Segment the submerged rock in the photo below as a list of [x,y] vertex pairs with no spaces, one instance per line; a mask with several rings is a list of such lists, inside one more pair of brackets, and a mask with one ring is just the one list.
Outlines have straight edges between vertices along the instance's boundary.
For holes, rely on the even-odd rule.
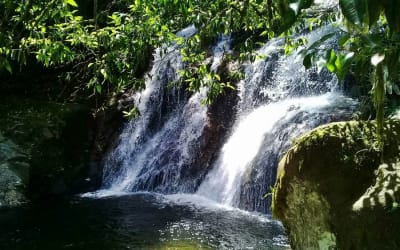
[[[400,229],[400,210],[398,206],[400,195],[400,168],[398,162],[400,158],[400,120],[390,120],[385,123],[384,136],[384,149],[382,154],[377,143],[376,126],[374,122],[348,122],[334,123],[317,128],[298,139],[281,161],[278,170],[278,178],[274,189],[272,209],[274,216],[282,221],[287,230],[291,245],[295,249],[400,249],[400,239],[397,235]],[[381,165],[381,159],[387,164]]]

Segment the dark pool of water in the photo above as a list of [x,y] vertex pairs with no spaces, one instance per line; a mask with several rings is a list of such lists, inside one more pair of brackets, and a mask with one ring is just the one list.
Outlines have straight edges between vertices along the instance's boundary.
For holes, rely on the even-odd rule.
[[32,205],[18,208],[0,210],[0,250],[7,250],[19,249],[28,250],[55,250],[59,249],[110,250],[137,249],[288,249],[286,240],[282,227],[277,223],[264,216],[244,212],[239,210],[188,202],[181,202],[176,196],[172,199],[164,196],[149,194],[136,194],[117,197],[100,198],[76,198],[69,200]]

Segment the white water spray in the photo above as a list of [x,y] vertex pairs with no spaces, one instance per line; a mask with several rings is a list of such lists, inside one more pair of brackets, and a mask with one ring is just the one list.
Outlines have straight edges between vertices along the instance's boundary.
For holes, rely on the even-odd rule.
[[[233,206],[238,205],[239,193],[244,175],[252,168],[251,162],[262,149],[262,143],[266,134],[272,132],[273,128],[279,124],[286,123],[297,114],[304,112],[310,113],[320,111],[328,106],[337,104],[350,100],[337,93],[329,93],[320,96],[301,98],[288,99],[259,107],[245,117],[241,118],[228,141],[223,147],[219,158],[216,163],[214,168],[208,175],[197,191],[197,195],[202,195],[224,204]],[[279,141],[279,138],[274,139]]]

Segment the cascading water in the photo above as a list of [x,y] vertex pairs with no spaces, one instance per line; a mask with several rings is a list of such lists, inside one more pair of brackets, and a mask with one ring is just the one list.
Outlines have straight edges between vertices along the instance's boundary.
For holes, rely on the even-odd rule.
[[327,123],[347,114],[346,107],[354,105],[352,101],[337,93],[329,93],[323,95],[299,98],[291,98],[261,106],[239,120],[231,136],[222,149],[220,156],[213,169],[199,188],[197,194],[207,197],[227,205],[238,206],[248,210],[256,210],[267,211],[269,203],[261,198],[269,191],[275,180],[276,168],[280,156],[289,145],[290,140],[304,132],[323,123]]
[[[178,79],[177,71],[183,67],[179,54],[179,47],[174,45],[168,49],[167,55],[156,58],[145,90],[134,97],[141,116],[128,124],[121,135],[119,144],[106,160],[103,184],[104,189],[118,192],[153,191],[164,193],[194,193],[227,205],[240,207],[247,210],[268,211],[270,200],[262,198],[274,183],[277,163],[282,154],[289,146],[292,139],[304,132],[324,123],[348,118],[357,103],[336,91],[337,79],[326,71],[319,72],[315,69],[306,71],[297,55],[282,56],[282,40],[276,39],[271,41],[258,51],[266,58],[245,65],[245,79],[238,84],[238,98],[231,98],[229,106],[232,110],[224,115],[215,115],[219,104],[209,107],[200,104],[206,90],[191,96],[176,87],[166,87],[170,81]],[[224,54],[229,48],[229,37],[222,37],[213,52],[212,70],[217,70]],[[224,138],[216,127],[224,127],[224,131],[228,131],[231,124],[234,124],[229,137],[221,149],[215,137]],[[318,39],[323,31],[314,31],[309,35],[308,40]],[[225,126],[213,120],[229,119]],[[186,37],[195,30],[191,27],[190,32],[182,32],[181,36]]]
[[[201,177],[205,175],[207,168],[193,168],[194,164],[199,166],[199,162],[207,163],[207,160],[200,159],[201,155],[195,155],[206,147],[208,142],[203,140],[209,121],[207,117],[207,107],[201,104],[201,100],[205,99],[206,89],[202,89],[199,93],[190,96],[182,89],[175,87],[167,87],[170,82],[178,79],[178,72],[183,66],[180,56],[180,48],[176,45],[171,45],[163,57],[159,57],[157,52],[153,67],[146,81],[146,89],[133,97],[141,115],[139,118],[128,123],[120,137],[119,144],[106,160],[104,171],[103,188],[115,192],[126,192],[148,190],[164,193],[189,192],[194,192],[197,187]],[[227,50],[230,38],[223,36],[215,47],[211,69],[216,71],[224,54]],[[192,26],[182,31],[177,34],[185,38],[197,31]]]
[[[240,85],[240,99],[238,117],[231,136],[222,149],[219,157],[212,169],[197,191],[197,195],[202,195],[224,204],[239,207],[247,210],[268,211],[270,206],[270,200],[262,198],[269,192],[275,181],[277,163],[282,154],[290,145],[291,140],[303,133],[321,124],[348,118],[354,109],[357,102],[343,96],[337,89],[337,79],[327,72],[317,72],[316,69],[305,71],[299,56],[295,55],[283,58],[281,49],[282,41],[275,38],[258,51],[265,59],[246,66],[245,78]],[[324,30],[311,33],[307,39],[311,40],[320,37]]]

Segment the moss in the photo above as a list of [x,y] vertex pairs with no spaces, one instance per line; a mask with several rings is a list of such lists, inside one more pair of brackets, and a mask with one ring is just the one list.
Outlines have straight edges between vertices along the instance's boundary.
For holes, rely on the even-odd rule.
[[[375,171],[381,163],[381,158],[388,162],[392,162],[399,158],[400,122],[396,120],[389,120],[385,123],[384,132],[384,149],[382,153],[377,145],[376,126],[375,122],[368,122],[354,121],[328,124],[311,131],[299,138],[279,163],[277,181],[274,189],[272,210],[275,217],[280,219],[288,229],[290,239],[295,248],[301,249],[309,241],[304,240],[305,234],[313,235],[314,242],[319,241],[313,232],[317,229],[320,235],[329,232],[335,235],[337,246],[341,249],[378,249],[391,249],[380,246],[385,238],[391,244],[397,244],[397,240],[390,240],[390,234],[384,235],[377,233],[381,228],[375,229],[368,228],[364,229],[371,220],[378,219],[386,223],[391,219],[398,218],[398,211],[385,217],[384,212],[380,211],[357,213],[353,211],[353,205],[375,182]],[[319,216],[303,216],[305,210],[317,211],[319,207]],[[302,224],[309,224],[303,232],[300,227],[293,226],[298,224],[297,220],[302,220]],[[320,200],[319,204],[309,199],[309,193],[318,194],[314,200]],[[392,228],[399,229],[400,225],[391,223]],[[300,200],[304,201],[301,209],[297,204],[300,204]],[[323,205],[323,201],[327,201],[327,206]],[[365,237],[369,238],[366,242]]]

